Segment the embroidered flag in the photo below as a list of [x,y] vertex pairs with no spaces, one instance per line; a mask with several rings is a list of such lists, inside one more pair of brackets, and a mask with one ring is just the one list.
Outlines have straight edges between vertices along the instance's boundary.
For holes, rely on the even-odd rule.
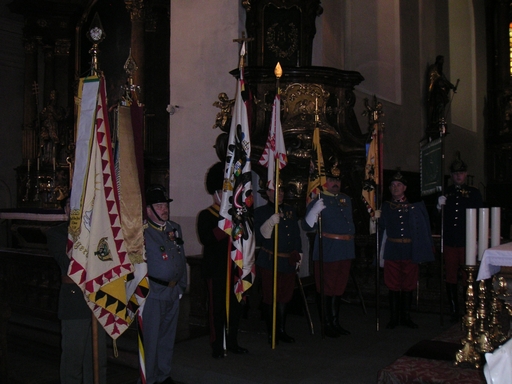
[[243,66],[240,70],[240,78],[237,82],[237,88],[232,120],[229,135],[224,172],[223,192],[220,210],[219,227],[231,236],[232,243],[231,258],[236,266],[234,273],[234,293],[240,302],[244,293],[252,286],[255,276],[254,254],[255,248],[255,239],[253,233],[253,202],[251,165],[250,161],[251,151],[251,145],[248,124],[247,111],[242,96],[242,88],[244,87]]
[[307,198],[307,205],[313,199],[321,193],[326,185],[326,181],[324,161],[322,151],[320,140],[320,131],[318,127],[315,127],[313,134],[310,166],[309,173],[307,193],[306,200]]
[[111,137],[107,111],[105,84],[105,78],[89,78],[80,80],[80,109],[78,123],[75,170],[73,177],[73,187],[70,201],[71,215],[67,250],[71,261],[68,274],[82,290],[86,301],[101,325],[113,339],[119,337],[128,327],[135,317],[135,312],[140,302],[147,294],[147,286],[136,285],[133,294],[128,294],[126,282],[132,280],[137,273],[128,256],[123,236],[118,188],[114,166]]
[[[369,114],[371,127],[370,140],[366,145],[366,153],[365,176],[363,181],[363,185],[361,198],[371,218],[375,217],[375,211],[380,208],[378,206],[377,196],[381,196],[381,183],[383,170],[381,166],[382,162],[382,129],[378,120],[380,114],[382,114],[381,105],[375,99],[375,108],[366,107],[373,113]],[[376,233],[376,222],[371,219],[369,228],[370,234]]]
[[276,160],[278,164],[280,170],[286,165],[287,161],[286,151],[283,136],[280,115],[280,96],[276,94],[273,105],[271,126],[270,127],[267,142],[259,162],[262,165],[268,168],[267,179],[267,188],[270,189],[275,190],[275,180]]

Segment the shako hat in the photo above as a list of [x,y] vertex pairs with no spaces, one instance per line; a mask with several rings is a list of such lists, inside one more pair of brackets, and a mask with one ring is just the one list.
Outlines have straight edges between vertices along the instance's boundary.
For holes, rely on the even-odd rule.
[[341,179],[341,172],[339,168],[338,167],[338,163],[336,160],[331,167],[326,167],[326,177],[336,179]]
[[400,182],[406,186],[407,186],[407,180],[402,174],[399,169],[397,171],[392,177],[389,182],[389,184],[390,186],[392,182],[396,181]]
[[460,156],[460,152],[457,151],[456,155],[456,159],[451,163],[450,167],[450,171],[451,173],[458,172],[466,172],[467,170],[467,166],[465,162],[461,160]]
[[168,198],[166,192],[166,190],[162,185],[158,184],[151,184],[146,190],[145,198],[147,206],[148,205],[149,205],[160,203],[166,203],[171,202],[174,200]]
[[218,190],[223,190],[224,172],[224,163],[218,162],[211,166],[207,173],[206,178],[206,187],[208,194],[212,195]]

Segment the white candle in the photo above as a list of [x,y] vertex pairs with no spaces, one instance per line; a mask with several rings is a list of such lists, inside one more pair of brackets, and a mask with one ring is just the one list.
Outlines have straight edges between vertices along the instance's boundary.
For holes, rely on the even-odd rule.
[[476,221],[477,210],[472,208],[466,210],[466,265],[476,265],[476,239],[477,219]]
[[479,208],[479,221],[478,244],[478,260],[481,261],[483,256],[484,251],[488,248],[489,234],[489,208]]
[[40,167],[40,161],[38,157],[37,159],[37,171],[39,171]]
[[501,208],[499,207],[492,207],[491,210],[491,247],[494,247],[500,245],[501,241]]

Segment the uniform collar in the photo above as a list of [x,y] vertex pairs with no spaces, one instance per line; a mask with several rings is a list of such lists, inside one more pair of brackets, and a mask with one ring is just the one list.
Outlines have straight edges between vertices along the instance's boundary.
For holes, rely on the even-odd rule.
[[156,223],[150,219],[148,219],[148,222],[149,226],[158,231],[164,232],[166,228],[166,224],[168,223],[165,223],[162,225]]

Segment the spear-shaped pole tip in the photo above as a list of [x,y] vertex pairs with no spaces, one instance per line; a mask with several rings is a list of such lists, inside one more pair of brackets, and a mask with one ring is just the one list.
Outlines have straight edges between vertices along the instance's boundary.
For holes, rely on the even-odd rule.
[[277,79],[279,79],[282,75],[283,72],[279,62],[278,62],[274,70],[274,73]]

